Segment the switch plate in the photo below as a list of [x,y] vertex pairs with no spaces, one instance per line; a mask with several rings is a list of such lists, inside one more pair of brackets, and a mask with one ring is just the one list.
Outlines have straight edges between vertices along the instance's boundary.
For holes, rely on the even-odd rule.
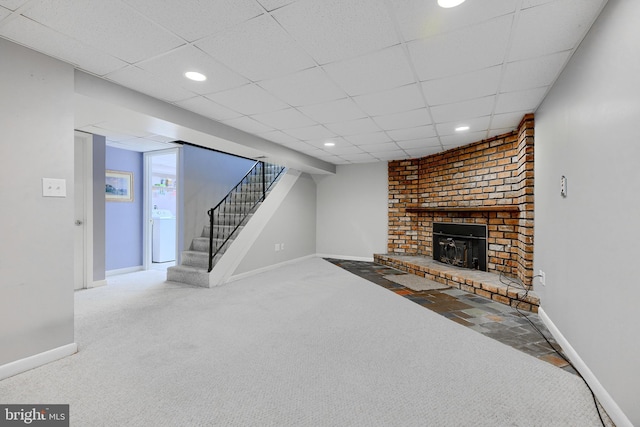
[[66,197],[66,179],[42,178],[43,193],[43,197]]
[[276,253],[278,251],[280,251],[280,244],[276,243],[275,245],[275,249]]
[[539,273],[538,273],[540,280],[541,285],[546,286],[546,275],[544,271],[543,270],[539,270]]
[[284,250],[284,243],[281,243],[280,246],[280,250]]

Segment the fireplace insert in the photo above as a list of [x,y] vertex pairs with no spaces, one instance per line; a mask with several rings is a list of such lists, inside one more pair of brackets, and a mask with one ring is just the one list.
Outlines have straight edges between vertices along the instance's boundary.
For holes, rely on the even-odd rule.
[[437,223],[433,222],[433,256],[434,260],[449,264],[454,266],[487,271],[487,229],[486,225],[456,223]]

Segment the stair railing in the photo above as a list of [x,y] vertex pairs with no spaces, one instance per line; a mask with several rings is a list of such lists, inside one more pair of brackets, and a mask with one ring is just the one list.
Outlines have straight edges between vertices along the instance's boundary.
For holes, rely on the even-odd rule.
[[268,191],[283,171],[284,167],[257,161],[252,168],[228,194],[213,208],[208,211],[210,225],[209,236],[209,262],[208,271],[212,272],[214,259],[248,216],[259,203],[265,200]]

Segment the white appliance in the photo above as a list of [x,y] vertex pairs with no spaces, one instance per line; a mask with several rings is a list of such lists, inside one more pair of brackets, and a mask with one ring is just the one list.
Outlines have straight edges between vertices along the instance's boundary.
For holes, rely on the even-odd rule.
[[170,211],[162,209],[154,209],[153,213],[152,252],[152,262],[164,262],[175,261],[176,243],[176,218],[172,216]]

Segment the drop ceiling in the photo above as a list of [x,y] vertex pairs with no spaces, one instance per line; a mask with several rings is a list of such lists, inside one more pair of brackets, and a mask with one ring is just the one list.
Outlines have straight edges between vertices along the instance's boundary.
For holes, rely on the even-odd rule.
[[[602,9],[607,0],[468,0],[456,9],[441,9],[434,0],[214,0],[0,0],[0,36],[74,65],[78,69],[332,164],[364,163],[424,156],[514,130],[525,113],[535,111]],[[170,145],[172,137],[139,129],[124,129],[119,123],[99,122],[83,124],[83,131],[107,135],[112,144],[144,151]],[[185,71],[199,71],[209,78],[203,83],[185,79]],[[470,126],[468,131],[456,132],[457,126]],[[328,139],[336,144],[332,148],[324,145]]]

